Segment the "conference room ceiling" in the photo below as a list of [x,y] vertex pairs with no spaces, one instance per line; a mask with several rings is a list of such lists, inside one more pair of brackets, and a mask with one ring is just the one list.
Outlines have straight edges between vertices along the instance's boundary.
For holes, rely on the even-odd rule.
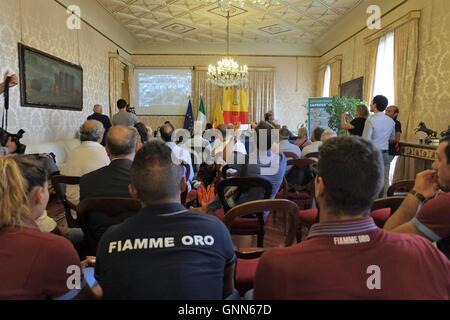
[[[211,53],[225,50],[227,37],[226,28],[226,13],[219,8],[217,2],[210,0],[203,1],[194,0],[98,0],[96,1],[136,38],[140,45],[141,51],[160,51],[167,47],[167,52]],[[336,23],[359,4],[363,0],[278,0],[279,5],[273,5],[267,8],[261,5],[252,4],[247,0],[242,8],[234,2],[230,9],[230,40],[232,51],[243,53],[260,53],[269,54],[275,52],[279,54],[284,52],[288,54],[297,50],[304,52],[312,52],[314,48],[314,42],[332,28]]]

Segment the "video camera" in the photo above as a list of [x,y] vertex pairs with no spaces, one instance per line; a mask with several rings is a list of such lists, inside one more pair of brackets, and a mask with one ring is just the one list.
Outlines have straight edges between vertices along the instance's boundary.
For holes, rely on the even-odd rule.
[[26,145],[20,143],[20,138],[21,140],[25,131],[21,128],[16,134],[12,134],[7,131],[8,123],[9,98],[9,88],[12,77],[8,75],[5,80],[4,87],[4,107],[2,120],[2,124],[0,130],[0,142],[1,146],[5,147],[10,139],[17,145],[17,150],[13,153],[24,154],[26,149]]

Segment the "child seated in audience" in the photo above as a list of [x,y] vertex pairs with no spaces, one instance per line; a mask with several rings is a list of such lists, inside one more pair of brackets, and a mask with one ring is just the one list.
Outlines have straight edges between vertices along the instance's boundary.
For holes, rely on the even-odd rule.
[[[73,246],[68,240],[53,234],[40,232],[34,220],[42,215],[49,199],[48,184],[45,170],[36,164],[29,179],[30,184],[23,178],[15,157],[0,157],[0,206],[0,299],[32,299],[39,300],[48,299],[67,300],[75,298],[80,299],[97,297],[88,286],[84,284],[79,257]],[[69,288],[68,283],[75,284]],[[73,281],[68,280],[72,276]],[[73,270],[71,274],[67,272]]]

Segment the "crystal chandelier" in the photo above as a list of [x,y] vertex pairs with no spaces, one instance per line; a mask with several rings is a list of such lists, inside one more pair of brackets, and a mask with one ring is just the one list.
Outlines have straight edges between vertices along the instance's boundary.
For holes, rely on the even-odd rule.
[[240,65],[229,56],[230,48],[229,21],[230,17],[228,10],[227,12],[227,57],[223,58],[218,62],[216,66],[209,65],[207,75],[207,79],[211,82],[217,86],[222,87],[245,87],[247,83],[248,77],[248,68],[246,65],[238,66]]
[[217,2],[220,8],[225,12],[227,12],[232,4],[235,4],[241,6],[239,7],[244,7],[246,1],[251,3],[254,4],[262,5],[266,7],[269,7],[273,5],[279,5],[279,2],[276,0],[200,0],[198,1],[209,2]]

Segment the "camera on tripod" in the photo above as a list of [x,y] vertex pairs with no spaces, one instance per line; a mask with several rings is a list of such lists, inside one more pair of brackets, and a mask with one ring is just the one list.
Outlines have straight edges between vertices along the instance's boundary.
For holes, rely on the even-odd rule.
[[23,133],[24,135],[25,131],[21,129],[15,134],[8,133],[7,131],[1,128],[0,129],[0,143],[4,148],[7,144],[9,139],[16,144],[17,148],[15,152],[16,153],[20,154],[24,154],[26,150],[26,145],[22,144],[19,140],[23,138]]
[[12,78],[13,77],[9,76],[5,78],[4,87],[4,107],[1,126],[0,131],[0,146],[6,147],[9,139],[16,144],[17,148],[14,153],[25,154],[26,146],[19,142],[25,132],[22,128],[16,134],[12,134],[7,131],[8,123],[9,98],[9,89]]

